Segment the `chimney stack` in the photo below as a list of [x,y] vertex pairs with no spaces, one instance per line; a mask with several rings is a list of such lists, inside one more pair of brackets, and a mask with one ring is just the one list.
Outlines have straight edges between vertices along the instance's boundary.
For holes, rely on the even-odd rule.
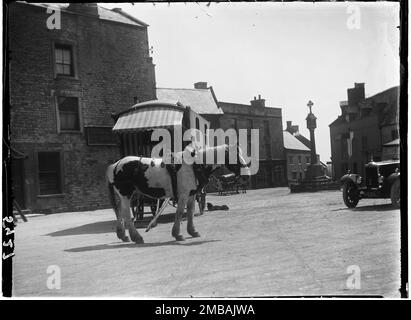
[[197,89],[208,89],[207,84],[207,82],[196,82],[198,83],[194,83],[194,88]]
[[365,100],[365,94],[364,83],[355,83],[353,88],[351,88],[347,89],[348,102],[348,106],[350,107],[354,107],[358,106],[359,103]]
[[261,99],[261,95],[259,93],[258,98],[257,100],[255,96],[254,98],[255,99],[250,101],[251,107],[265,107],[265,99]]
[[99,16],[98,12],[98,8],[97,3],[69,3],[71,4],[67,7],[67,11],[68,10],[82,14],[90,15],[98,17]]
[[299,126],[297,125],[292,125],[292,121],[288,121],[286,122],[287,124],[286,131],[287,131],[292,134],[300,132],[299,131]]

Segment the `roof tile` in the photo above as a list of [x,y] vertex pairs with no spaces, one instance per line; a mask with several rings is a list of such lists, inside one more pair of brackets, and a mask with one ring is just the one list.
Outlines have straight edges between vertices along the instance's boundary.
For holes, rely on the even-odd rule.
[[216,102],[210,89],[191,89],[169,88],[157,88],[156,91],[158,99],[165,100],[176,100],[189,107],[199,114],[223,114],[223,111],[219,107]]

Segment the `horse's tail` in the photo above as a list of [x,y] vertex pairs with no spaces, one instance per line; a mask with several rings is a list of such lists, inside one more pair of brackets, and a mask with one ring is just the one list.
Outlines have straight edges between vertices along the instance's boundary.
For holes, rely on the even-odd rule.
[[110,165],[107,169],[106,174],[106,181],[108,189],[109,199],[111,205],[114,211],[115,211],[116,217],[118,217],[118,208],[115,197],[113,182],[113,179],[114,165]]

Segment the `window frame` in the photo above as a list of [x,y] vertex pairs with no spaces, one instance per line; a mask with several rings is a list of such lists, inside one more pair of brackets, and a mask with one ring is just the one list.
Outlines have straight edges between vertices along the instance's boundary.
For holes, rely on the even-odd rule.
[[[52,56],[52,65],[54,76],[55,79],[64,78],[70,79],[74,79],[78,80],[77,58],[76,57],[76,43],[71,41],[70,41],[51,40]],[[70,47],[71,51],[71,60],[72,74],[70,75],[65,74],[61,74],[57,72],[56,51],[56,46],[63,46]]]
[[[37,177],[36,175],[37,181],[37,197],[41,198],[53,196],[59,196],[64,195],[64,169],[63,154],[62,150],[38,150],[36,153],[36,165]],[[55,193],[46,193],[42,194],[41,192],[40,185],[40,153],[57,153],[58,155],[59,167],[59,181],[58,186],[59,192]]]
[[[56,115],[56,119],[57,133],[61,134],[62,133],[83,133],[83,121],[82,112],[83,108],[82,103],[82,96],[76,92],[64,91],[59,91],[57,92],[53,92],[54,98],[55,109]],[[79,127],[80,128],[75,130],[65,129],[61,129],[60,117],[60,113],[58,99],[60,97],[73,98],[77,98],[78,115]]]

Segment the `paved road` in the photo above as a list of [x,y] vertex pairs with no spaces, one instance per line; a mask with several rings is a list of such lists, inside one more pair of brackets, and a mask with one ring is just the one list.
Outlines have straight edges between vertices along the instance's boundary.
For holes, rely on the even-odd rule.
[[[148,233],[144,233],[144,224],[140,230],[145,240],[145,244],[122,243],[116,237],[114,231],[114,213],[110,210],[103,210],[32,217],[28,223],[19,223],[16,232],[16,255],[14,259],[14,296],[121,296],[146,297],[232,297],[295,295],[359,295],[368,294],[399,298],[400,276],[400,211],[392,209],[388,200],[362,200],[356,210],[347,209],[344,205],[339,191],[327,191],[314,193],[290,194],[288,188],[250,190],[245,194],[226,196],[208,196],[207,201],[220,205],[227,204],[231,210],[207,212],[195,220],[202,238],[189,238],[183,242],[175,242],[171,236],[171,215],[164,215],[161,223]],[[46,270],[53,265],[59,266],[61,273],[61,289],[47,289],[47,278],[50,274],[57,275],[53,269]],[[353,290],[347,287],[348,270],[359,270],[361,288]]]

